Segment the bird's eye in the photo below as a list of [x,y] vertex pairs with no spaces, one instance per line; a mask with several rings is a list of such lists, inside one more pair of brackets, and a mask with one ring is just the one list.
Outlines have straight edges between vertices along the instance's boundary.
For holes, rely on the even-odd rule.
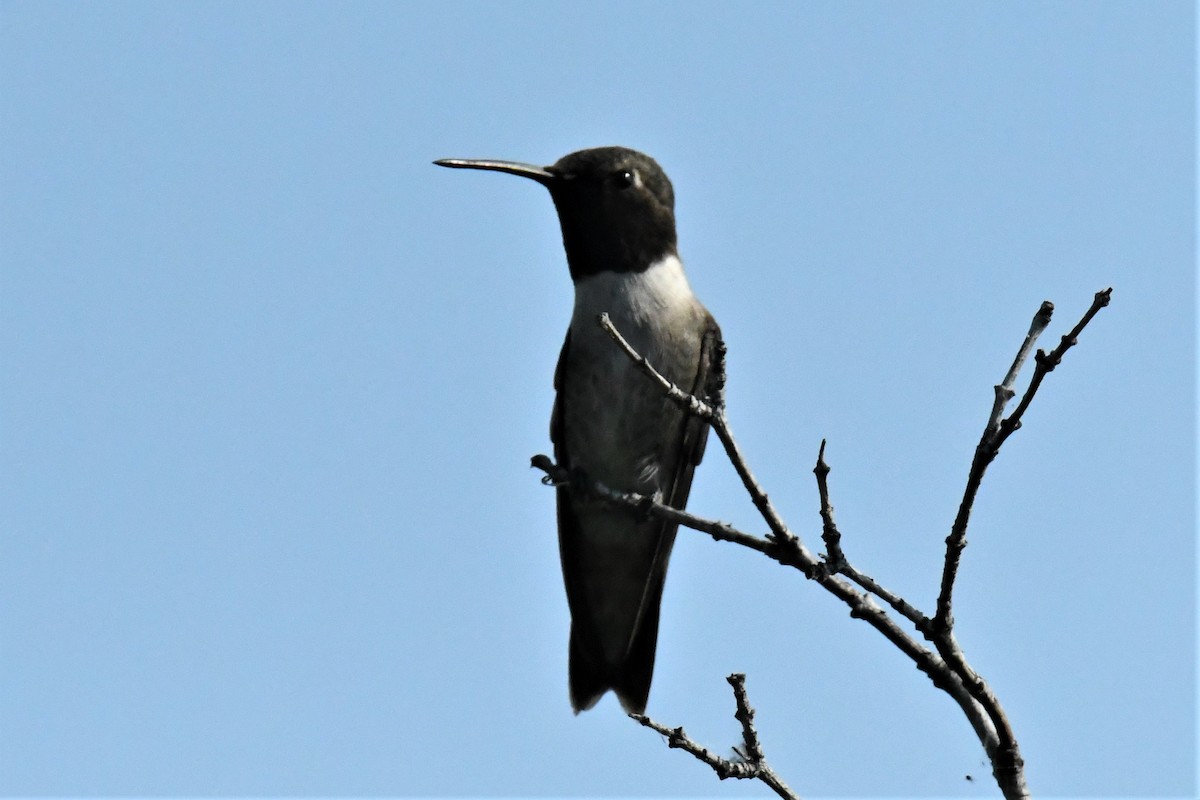
[[630,170],[619,170],[613,174],[613,178],[614,182],[619,189],[626,189],[634,185],[635,181],[635,174]]

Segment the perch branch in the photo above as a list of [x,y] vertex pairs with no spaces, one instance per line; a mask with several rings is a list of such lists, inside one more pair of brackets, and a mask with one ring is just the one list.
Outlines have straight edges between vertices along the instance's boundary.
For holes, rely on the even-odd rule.
[[[662,387],[668,397],[689,413],[694,414],[709,423],[713,432],[719,439],[753,503],[769,526],[772,538],[802,548],[797,539],[790,531],[751,472],[748,465],[731,433],[727,422],[722,397],[720,405],[712,406],[681,390],[661,374],[639,353],[633,348],[612,323],[607,313],[600,313],[597,318],[597,322],[636,365],[649,377]],[[725,380],[724,345],[717,347],[714,366],[719,393],[723,395]],[[815,565],[816,559],[810,554],[805,554]]]
[[[972,506],[985,471],[1006,438],[1020,426],[1021,419],[1046,374],[1054,369],[1094,315],[1110,302],[1111,288],[1097,293],[1090,310],[1050,354],[1039,350],[1035,356],[1036,368],[1030,384],[1013,414],[1004,419],[1003,410],[1015,395],[1013,386],[1036,341],[1049,323],[1054,306],[1043,302],[1009,371],[995,389],[996,397],[971,466],[964,498],[949,536],[936,614],[932,619],[849,563],[842,548],[842,536],[835,523],[827,480],[830,470],[824,459],[824,440],[814,470],[818,486],[825,557],[819,560],[786,525],[749,469],[729,427],[724,407],[724,347],[718,344],[714,366],[717,390],[708,402],[681,390],[654,368],[614,327],[605,313],[596,320],[639,369],[662,387],[665,395],[687,412],[709,423],[770,531],[764,537],[745,533],[726,523],[708,520],[659,502],[653,497],[619,491],[571,474],[544,455],[534,456],[531,465],[545,472],[544,482],[555,485],[568,483],[599,498],[709,534],[716,540],[737,543],[802,572],[849,606],[851,617],[864,620],[907,655],[922,672],[959,704],[992,762],[994,776],[1006,798],[1028,798],[1022,760],[1008,717],[986,681],[969,665],[953,634],[952,594]],[[745,698],[743,675],[728,678],[734,690],[745,743],[740,762],[718,757],[687,737],[682,728],[670,729],[640,714],[632,717],[668,737],[670,746],[684,749],[711,766],[720,777],[759,778],[783,797],[795,797],[765,765],[753,726],[753,712]],[[878,596],[934,645],[932,650],[901,629],[887,612],[871,600]]]

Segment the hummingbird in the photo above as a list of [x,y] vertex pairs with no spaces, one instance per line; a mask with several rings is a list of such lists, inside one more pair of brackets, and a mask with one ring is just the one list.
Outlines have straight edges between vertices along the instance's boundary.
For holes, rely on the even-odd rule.
[[714,353],[721,339],[718,324],[693,293],[678,254],[672,183],[656,161],[644,154],[621,146],[577,150],[546,167],[508,161],[448,159],[433,162],[444,167],[497,171],[528,178],[547,188],[558,213],[567,263],[574,288],[573,313],[556,368],[550,434],[557,463],[571,473],[573,481],[556,489],[558,533],[562,570],[571,618],[569,646],[569,697],[575,713],[592,708],[610,688],[628,713],[644,713],[653,676],[662,593],[677,526],[637,511],[616,506],[572,488],[579,478],[617,490],[651,496],[677,509],[685,508],[695,469],[703,456],[709,426],[673,404],[596,323],[603,312],[629,343],[672,383],[706,401],[715,396]]

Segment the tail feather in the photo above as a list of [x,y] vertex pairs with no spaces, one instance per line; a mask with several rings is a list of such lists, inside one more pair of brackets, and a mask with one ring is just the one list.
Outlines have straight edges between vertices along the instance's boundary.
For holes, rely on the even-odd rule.
[[[626,713],[643,714],[647,705],[654,669],[659,621],[659,597],[654,597],[647,607],[633,639],[624,664],[613,676],[613,688]],[[661,583],[658,590],[661,594]]]
[[576,714],[593,707],[611,686],[608,666],[592,657],[581,644],[572,625],[569,648],[569,683],[572,708]]
[[592,708],[606,692],[613,689],[626,713],[644,713],[648,700],[654,668],[659,617],[658,603],[653,603],[646,612],[631,643],[624,664],[613,666],[593,656],[581,643],[573,629],[570,637],[569,656],[569,679],[571,703],[576,714]]

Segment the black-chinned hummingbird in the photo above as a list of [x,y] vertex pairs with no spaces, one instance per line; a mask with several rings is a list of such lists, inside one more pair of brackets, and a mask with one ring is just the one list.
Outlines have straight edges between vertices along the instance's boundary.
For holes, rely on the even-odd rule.
[[[507,161],[446,159],[434,162],[440,166],[498,171],[529,178],[547,187],[556,206],[575,295],[573,314],[555,373],[556,396],[550,431],[558,464],[577,475],[617,490],[651,495],[676,508],[683,509],[709,432],[706,424],[686,415],[629,359],[597,324],[597,315],[604,311],[630,344],[674,384],[706,400],[714,394],[712,360],[720,335],[717,323],[692,292],[678,255],[672,184],[656,161],[643,154],[620,146],[575,151],[547,168]],[[575,713],[591,708],[611,688],[627,712],[644,713],[652,678],[662,591],[677,525],[588,497],[567,485],[557,489],[558,527],[562,568],[572,620],[569,649],[570,697]]]

